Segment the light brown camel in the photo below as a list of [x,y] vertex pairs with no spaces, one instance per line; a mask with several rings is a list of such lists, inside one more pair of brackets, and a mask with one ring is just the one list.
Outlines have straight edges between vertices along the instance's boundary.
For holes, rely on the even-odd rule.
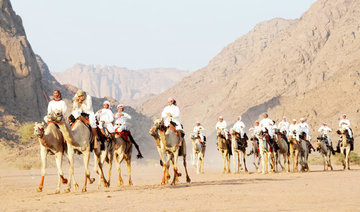
[[226,140],[225,134],[226,132],[222,129],[217,129],[217,133],[218,149],[221,154],[221,155],[223,162],[223,172],[221,173],[226,173],[224,172],[230,173],[230,147],[231,149],[230,141],[228,140]]
[[290,144],[290,155],[292,167],[292,171],[294,172],[298,172],[298,168],[299,150],[299,144],[297,140],[296,139],[296,135],[290,135],[288,139]]
[[[68,158],[70,163],[69,172],[69,180],[66,192],[70,192],[71,186],[71,182],[73,179],[73,184],[76,189],[79,187],[75,179],[74,174],[74,153],[79,152],[83,154],[83,158],[85,170],[85,175],[84,184],[82,189],[83,193],[87,191],[87,182],[89,179],[90,185],[96,180],[90,177],[89,167],[90,151],[90,144],[93,138],[91,133],[89,129],[83,121],[77,120],[73,124],[70,131],[64,120],[63,114],[59,111],[54,111],[56,113],[50,114],[51,120],[55,121],[58,125],[63,133],[65,140],[69,140],[69,137],[73,141],[75,146],[67,142],[67,150]],[[98,157],[98,164],[100,171],[102,180],[104,184],[104,187],[108,187],[108,184],[104,177],[101,161],[99,158],[99,154],[95,156]]]
[[178,171],[177,165],[177,161],[179,154],[180,149],[183,157],[183,164],[185,169],[186,175],[186,181],[190,184],[191,180],[188,174],[186,163],[186,143],[184,139],[181,146],[179,148],[179,137],[174,126],[170,125],[166,130],[161,119],[155,119],[153,127],[149,130],[150,135],[154,137],[158,150],[160,158],[160,162],[163,167],[163,173],[162,184],[167,184],[170,177],[168,172],[170,164],[168,163],[171,162],[174,170],[174,175],[173,180],[171,184],[174,185],[177,180],[178,182],[178,177],[182,175]]
[[193,164],[194,166],[196,162],[196,170],[197,174],[204,173],[204,160],[206,147],[204,143],[201,140],[200,134],[198,133],[191,136],[193,151]]
[[62,162],[64,150],[65,143],[62,134],[59,130],[54,123],[50,123],[45,129],[45,123],[37,123],[36,121],[34,128],[34,135],[38,137],[40,145],[41,164],[41,181],[37,191],[40,192],[43,190],[44,181],[46,169],[47,154],[49,152],[55,155],[55,158],[59,177],[57,187],[55,192],[56,194],[60,193],[60,187],[61,183],[65,184],[67,183],[67,179],[63,177]]
[[350,144],[348,140],[348,134],[349,136],[347,129],[343,128],[337,131],[337,132],[340,136],[341,134],[340,153],[344,155],[344,157],[342,161],[344,169],[345,170],[350,170],[350,156],[351,148]]

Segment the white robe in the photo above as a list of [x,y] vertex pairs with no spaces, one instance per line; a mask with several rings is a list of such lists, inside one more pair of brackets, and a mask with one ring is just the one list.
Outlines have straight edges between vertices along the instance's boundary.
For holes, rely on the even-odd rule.
[[[180,121],[180,111],[179,107],[173,104],[171,105],[169,105],[164,108],[161,115],[164,121],[164,125],[167,127],[169,126],[171,121],[175,123],[177,126],[176,125],[176,130],[182,130],[182,127]],[[171,117],[167,115],[170,114],[171,114]]]
[[44,118],[45,122],[51,121],[47,118],[47,115],[48,115],[58,110],[60,110],[61,111],[63,116],[64,116],[67,110],[67,107],[65,101],[63,100],[55,101],[57,100],[51,100],[48,105],[47,112],[47,114]]
[[111,110],[109,109],[104,109],[106,108],[99,110],[96,115],[97,115],[99,122],[99,128],[101,128],[105,127],[108,131],[110,133],[114,133],[115,129],[112,123],[114,120],[114,116]]
[[350,123],[349,119],[340,119],[339,123],[339,127],[343,128],[348,130],[350,138],[352,138],[352,133],[350,129]]
[[297,139],[299,142],[299,137],[302,132],[305,132],[306,134],[306,138],[309,142],[311,139],[311,138],[309,134],[309,125],[305,122],[303,123],[298,123]]
[[291,124],[289,127],[289,137],[292,138],[297,138],[298,126],[297,124]]
[[[73,109],[72,114],[76,120],[81,114],[81,113],[85,113],[89,114],[89,121],[92,128],[96,128],[97,127],[96,124],[95,113],[94,115],[92,104],[92,100],[91,96],[87,94],[86,97],[86,98],[83,103],[79,106],[75,101],[73,104]],[[74,96],[77,97],[77,94]]]
[[327,136],[328,144],[330,145],[332,144],[331,141],[329,134],[329,132],[332,132],[332,129],[327,126],[322,126],[318,129],[318,133],[319,132],[322,134]]
[[237,121],[233,126],[233,130],[234,128],[235,132],[240,133],[241,138],[243,138],[245,133],[244,128],[245,130],[245,125],[242,121]]
[[270,137],[273,138],[273,127],[274,123],[273,120],[272,120],[269,118],[265,118],[260,121],[260,126],[264,132],[265,131],[266,131],[267,128]]
[[281,121],[278,125],[278,127],[281,133],[282,132],[286,132],[286,135],[288,138],[289,134],[289,123],[286,121]]
[[202,141],[204,141],[204,132],[205,128],[204,127],[200,125],[201,126],[194,126],[193,132],[196,136],[199,132],[199,135]]
[[115,120],[116,130],[114,131],[119,132],[126,130],[128,130],[126,123],[128,119],[129,121],[131,118],[132,117],[128,114],[124,112],[121,112],[121,114],[117,113],[115,115]]
[[227,125],[226,121],[224,119],[222,122],[218,121],[216,125],[216,129],[220,129],[221,130],[223,129],[225,133],[225,138],[228,139],[228,130],[226,129]]

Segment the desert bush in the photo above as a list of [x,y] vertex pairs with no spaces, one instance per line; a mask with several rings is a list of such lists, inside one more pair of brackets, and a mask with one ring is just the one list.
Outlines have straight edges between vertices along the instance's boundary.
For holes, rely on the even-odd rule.
[[19,142],[25,144],[32,140],[34,136],[33,134],[34,132],[34,124],[29,122],[28,123],[22,124],[20,128],[17,130],[16,135],[19,136]]

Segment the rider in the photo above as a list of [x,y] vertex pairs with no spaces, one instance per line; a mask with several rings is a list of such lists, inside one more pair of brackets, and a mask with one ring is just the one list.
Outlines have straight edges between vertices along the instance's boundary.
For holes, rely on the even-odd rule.
[[198,134],[201,140],[201,142],[205,143],[206,141],[206,137],[204,136],[204,132],[205,128],[203,127],[199,121],[197,121],[195,126],[194,127],[193,132],[195,135],[196,137]]
[[115,132],[121,134],[122,132],[126,132],[131,143],[133,143],[138,152],[137,158],[143,158],[143,157],[139,148],[139,146],[135,141],[130,131],[127,127],[126,125],[126,121],[132,117],[128,114],[124,112],[123,112],[125,107],[123,104],[119,104],[117,107],[118,111],[114,116],[115,120],[115,126],[116,124]]
[[[114,115],[111,110],[110,102],[108,101],[104,101],[103,106],[104,108],[99,110],[96,114],[98,118],[99,122],[99,124],[98,126],[103,134],[108,137],[111,136],[106,134],[111,134],[115,132],[115,129],[112,123],[114,120]],[[105,132],[104,128],[106,129],[108,133]]]
[[255,126],[249,129],[249,131],[253,131],[253,137],[257,138],[258,140],[260,139],[256,136],[261,132],[261,128],[259,124],[259,121],[255,121]]
[[274,123],[274,121],[269,118],[268,119],[268,115],[266,112],[264,115],[264,120],[263,118],[260,122],[260,126],[264,132],[268,132],[269,135],[272,140],[273,138],[273,128],[272,130]]
[[303,139],[308,143],[309,147],[315,151],[315,150],[311,143],[310,142],[311,138],[309,134],[309,126],[306,122],[306,119],[301,117],[300,122],[298,125],[297,137],[297,141],[301,140],[300,139],[300,135],[303,133],[305,133],[306,137],[304,138]]
[[[78,90],[73,98],[74,102],[73,103],[73,109],[72,114],[75,119],[78,119],[82,121],[87,125],[91,127],[91,131],[94,139],[94,148],[98,148],[98,146],[97,142],[98,138],[96,128],[97,128],[95,116],[92,105],[92,97],[85,92],[86,91]],[[85,114],[84,113],[88,115],[88,120],[81,114]]]
[[[353,136],[352,129],[350,127],[350,123],[349,119],[348,119],[346,114],[344,114],[340,117],[339,126],[341,128],[347,129],[348,133],[350,139],[351,149],[353,149]],[[339,144],[338,145],[339,147]]]
[[280,123],[279,121],[278,128],[280,131],[280,132],[285,133],[286,137],[286,140],[289,136],[289,122],[287,122],[287,120],[286,116],[283,116],[282,120]]
[[226,129],[227,125],[226,121],[224,120],[223,116],[219,116],[218,120],[219,120],[216,125],[216,130],[224,130],[225,135],[225,139],[228,140],[228,130]]
[[293,118],[292,123],[289,127],[289,133],[288,140],[291,140],[295,138],[296,140],[297,136],[298,126],[296,122],[297,122],[295,118],[294,120]]
[[241,120],[241,116],[239,116],[238,115],[237,120],[233,126],[233,128],[235,131],[236,132],[240,134],[241,139],[244,138],[244,133],[245,135],[244,128],[245,130],[245,125]]
[[[49,102],[47,111],[47,115],[44,118],[45,122],[48,123],[51,121],[49,116],[57,111],[61,111],[62,115],[64,116],[67,110],[67,106],[65,102],[62,98],[61,92],[58,90],[54,90],[53,93],[53,99]],[[74,143],[70,135],[68,128],[63,128],[63,129],[59,129],[62,133],[63,134],[66,141],[72,145],[77,147],[79,146],[75,141]],[[64,129],[66,132],[63,132]]]
[[327,146],[329,147],[333,154],[335,154],[334,150],[333,149],[331,140],[329,134],[329,132],[332,132],[332,129],[329,127],[328,127],[326,122],[323,122],[321,127],[317,131],[321,133],[321,136],[324,136],[327,140]]

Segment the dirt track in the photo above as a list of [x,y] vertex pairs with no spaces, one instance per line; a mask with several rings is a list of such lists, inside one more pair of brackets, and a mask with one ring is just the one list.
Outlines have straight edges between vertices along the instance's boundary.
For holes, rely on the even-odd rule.
[[[88,192],[74,191],[68,194],[63,193],[64,185],[61,194],[54,194],[57,178],[55,169],[49,169],[45,182],[44,192],[40,193],[34,192],[40,180],[40,170],[34,170],[25,171],[6,169],[0,169],[0,204],[3,211],[20,211],[35,210],[48,211],[52,210],[59,211],[120,211],[168,211],[172,210],[179,211],[255,211],[276,211],[280,210],[315,211],[360,211],[360,205],[360,168],[354,166],[352,171],[339,171],[340,167],[335,167],[335,171],[329,172],[322,172],[320,166],[311,166],[312,172],[308,173],[282,173],[262,175],[254,173],[250,174],[220,174],[220,169],[214,170],[206,170],[204,175],[194,175],[194,168],[190,167],[191,184],[185,184],[185,178],[181,177],[180,184],[173,186],[160,186],[161,174],[161,169],[156,163],[147,166],[133,165],[133,187],[117,187],[116,169],[113,169],[112,184],[110,188],[102,188],[98,191],[96,183],[88,186]],[[81,168],[76,168],[76,178],[81,188],[83,177]],[[124,180],[128,179],[123,168]]]

